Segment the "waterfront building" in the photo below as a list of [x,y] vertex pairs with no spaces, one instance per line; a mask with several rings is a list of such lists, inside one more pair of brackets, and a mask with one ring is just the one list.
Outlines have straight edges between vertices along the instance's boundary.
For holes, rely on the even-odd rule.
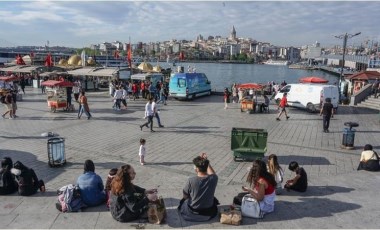
[[319,58],[321,56],[322,52],[322,48],[320,47],[320,43],[316,42],[315,44],[311,45],[303,46],[301,49],[301,58],[304,59],[312,59]]

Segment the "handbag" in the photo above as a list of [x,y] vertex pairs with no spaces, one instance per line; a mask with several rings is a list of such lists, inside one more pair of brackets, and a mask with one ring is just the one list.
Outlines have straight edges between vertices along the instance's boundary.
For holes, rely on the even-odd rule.
[[148,209],[147,213],[148,215],[148,219],[149,223],[154,224],[160,224],[165,221],[166,215],[166,209],[164,201],[162,197],[160,196],[158,200],[154,202],[150,202],[148,205]]
[[236,225],[240,225],[242,220],[242,215],[240,211],[236,210],[223,210],[222,212],[221,210],[221,215],[220,222],[221,224]]
[[263,214],[261,212],[260,206],[258,201],[249,194],[248,194],[243,197],[242,202],[241,208],[242,216],[246,217],[257,218],[262,218],[263,216]]

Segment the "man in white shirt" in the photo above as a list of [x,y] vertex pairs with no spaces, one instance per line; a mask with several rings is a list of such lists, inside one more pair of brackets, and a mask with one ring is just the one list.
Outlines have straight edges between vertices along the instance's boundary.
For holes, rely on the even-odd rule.
[[164,127],[165,126],[161,125],[161,123],[159,115],[159,104],[155,103],[157,102],[152,102],[154,110],[154,115],[155,113],[154,117],[155,116],[157,120],[157,122],[160,128]]
[[123,91],[118,87],[117,87],[115,92],[114,95],[114,100],[116,100],[115,103],[115,108],[113,109],[120,110],[121,100],[123,95]]
[[140,126],[141,132],[142,130],[142,129],[145,125],[149,129],[148,124],[150,124],[150,128],[151,132],[156,132],[153,129],[153,118],[155,114],[154,110],[153,99],[154,98],[150,97],[148,102],[145,107],[145,118],[149,119],[148,120],[147,122]]

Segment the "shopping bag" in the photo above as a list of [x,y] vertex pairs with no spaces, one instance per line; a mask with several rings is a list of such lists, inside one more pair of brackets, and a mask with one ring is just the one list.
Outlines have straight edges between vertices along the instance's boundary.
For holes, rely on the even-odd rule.
[[236,225],[240,225],[242,220],[242,216],[240,211],[236,210],[223,210],[222,212],[221,210],[221,215],[220,222],[221,224]]
[[242,216],[246,217],[257,218],[262,218],[263,216],[261,213],[259,202],[254,198],[250,195],[248,194],[243,197],[242,202],[241,208]]
[[154,202],[150,202],[148,205],[148,209],[147,213],[148,215],[148,219],[149,223],[154,224],[160,224],[164,222],[166,217],[166,209],[163,198],[160,196],[158,200]]

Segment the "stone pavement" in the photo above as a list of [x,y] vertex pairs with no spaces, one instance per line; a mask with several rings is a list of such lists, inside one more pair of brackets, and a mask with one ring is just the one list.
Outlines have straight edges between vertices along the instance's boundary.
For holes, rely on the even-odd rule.
[[[275,121],[276,111],[272,105],[270,114],[253,114],[241,113],[237,104],[230,104],[230,109],[224,110],[221,96],[204,97],[191,101],[181,101],[169,100],[167,106],[161,106],[160,116],[165,128],[155,128],[156,132],[152,133],[147,129],[140,131],[139,125],[143,123],[145,100],[129,101],[127,110],[117,112],[111,109],[112,101],[106,92],[88,92],[88,99],[93,119],[87,121],[84,115],[80,121],[73,112],[49,112],[45,96],[41,95],[37,89],[28,88],[23,101],[18,103],[18,118],[13,120],[4,119],[0,121],[0,157],[9,156],[15,161],[20,160],[30,167],[34,168],[38,176],[46,182],[47,192],[25,197],[14,195],[0,197],[0,228],[38,229],[55,228],[117,229],[146,228],[284,228],[378,228],[379,207],[378,196],[380,174],[356,170],[363,146],[370,142],[379,153],[380,145],[379,116],[378,111],[341,106],[331,122],[330,133],[323,133],[321,117],[298,109],[289,109],[290,120]],[[222,205],[229,205],[244,183],[250,162],[235,162],[230,148],[231,127],[262,128],[269,130],[266,156],[273,153],[277,154],[281,165],[285,169],[285,179],[295,176],[286,167],[291,160],[297,160],[305,169],[309,178],[309,187],[307,192],[303,194],[288,192],[276,197],[275,212],[259,220],[244,218],[242,226],[221,225],[216,219],[203,223],[193,223],[182,220],[176,210],[186,179],[194,174],[191,160],[201,152],[206,152],[220,178],[216,194]],[[104,206],[89,208],[79,213],[60,213],[55,208],[56,190],[66,184],[75,183],[77,178],[83,171],[83,164],[86,159],[92,159],[95,163],[96,171],[105,182],[109,169],[127,163],[133,165],[137,173],[135,184],[148,188],[158,188],[159,192],[165,199],[168,215],[167,222],[159,226],[149,224],[142,220],[129,223],[119,223],[113,219]],[[40,134],[49,131],[55,132],[65,138],[67,166],[59,168],[48,168],[47,139]],[[355,121],[359,123],[356,134],[354,150],[341,150],[342,129],[345,121]],[[141,167],[138,162],[139,138],[147,139],[147,165]]]

